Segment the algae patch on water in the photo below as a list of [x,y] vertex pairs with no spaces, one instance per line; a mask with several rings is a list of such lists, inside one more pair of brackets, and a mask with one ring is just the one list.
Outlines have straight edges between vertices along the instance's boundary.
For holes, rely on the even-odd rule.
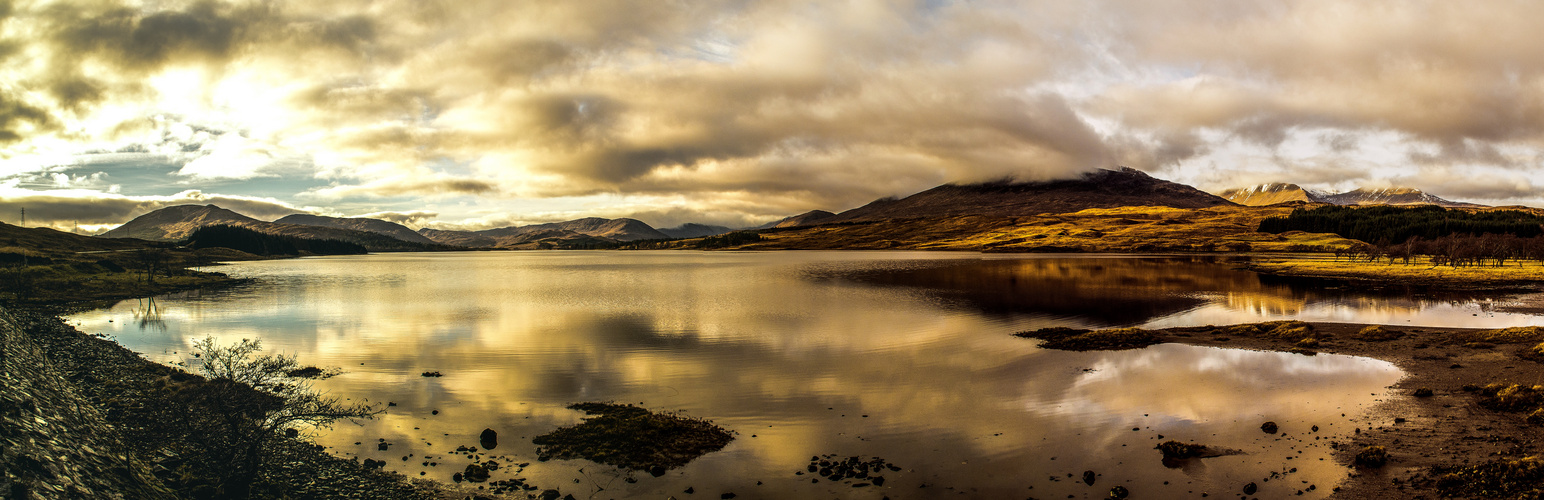
[[533,443],[540,446],[537,451],[539,460],[580,458],[628,469],[647,470],[657,475],[667,469],[679,467],[702,455],[721,449],[734,439],[731,432],[706,420],[686,417],[670,413],[654,412],[633,405],[587,402],[567,407],[593,415],[580,424],[561,428],[533,439]]

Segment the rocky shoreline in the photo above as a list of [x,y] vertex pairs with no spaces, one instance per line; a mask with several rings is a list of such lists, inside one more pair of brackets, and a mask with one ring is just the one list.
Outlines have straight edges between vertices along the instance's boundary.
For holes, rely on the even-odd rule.
[[[0,395],[0,439],[5,445],[0,459],[6,499],[93,498],[218,498],[224,494],[196,477],[201,468],[187,463],[189,444],[169,435],[148,430],[155,422],[136,421],[134,407],[149,402],[135,399],[152,393],[178,371],[147,360],[112,341],[83,334],[52,315],[35,311],[0,308],[0,345],[4,350],[0,372],[5,389]],[[415,499],[462,498],[436,482],[409,479],[398,474],[374,470],[354,461],[335,457],[313,444],[286,437],[263,451],[263,465],[250,494],[252,498],[310,498]],[[161,439],[142,439],[153,434]]]

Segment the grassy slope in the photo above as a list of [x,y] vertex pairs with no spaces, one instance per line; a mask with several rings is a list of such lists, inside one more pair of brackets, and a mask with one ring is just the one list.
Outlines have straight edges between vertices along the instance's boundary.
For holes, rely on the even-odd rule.
[[[125,299],[230,283],[235,280],[221,274],[190,271],[184,267],[234,260],[254,260],[260,257],[228,249],[211,249],[195,251],[161,248],[165,245],[134,239],[93,238],[42,228],[26,228],[0,223],[0,253],[23,254],[34,260],[26,267],[15,264],[0,266],[0,300],[28,304],[60,304]],[[166,254],[166,260],[153,283],[147,283],[139,269],[138,251],[160,247]]]
[[761,232],[766,241],[741,247],[747,249],[907,249],[930,250],[1129,252],[1168,251],[1225,251],[1247,245],[1249,250],[1268,252],[1292,250],[1304,246],[1330,248],[1349,245],[1355,242],[1332,234],[1289,233],[1276,235],[1255,232],[1262,218],[1285,215],[1292,207],[1217,207],[1193,209],[1162,207],[1125,207],[1109,209],[1090,209],[1072,213],[1009,218],[968,216],[794,228]]

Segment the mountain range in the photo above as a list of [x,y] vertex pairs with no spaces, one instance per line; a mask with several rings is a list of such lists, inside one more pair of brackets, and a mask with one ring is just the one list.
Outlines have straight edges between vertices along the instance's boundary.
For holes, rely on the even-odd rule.
[[[311,216],[292,219],[288,222],[265,222],[213,205],[181,205],[161,209],[143,215],[98,236],[106,238],[133,238],[152,241],[176,241],[185,239],[200,227],[222,225],[243,227],[266,233],[312,239],[345,241],[358,244],[373,252],[396,251],[419,251],[443,249],[441,245],[432,242],[406,241],[395,236],[403,231],[413,233],[405,227],[391,222],[371,219],[341,219]],[[367,229],[354,229],[350,227],[371,228]]]
[[1330,193],[1304,189],[1295,184],[1285,183],[1269,183],[1246,188],[1230,189],[1219,193],[1220,196],[1238,204],[1250,206],[1262,206],[1290,202],[1326,203],[1337,205],[1434,205],[1453,208],[1476,208],[1484,205],[1446,200],[1414,188],[1401,187],[1372,189],[1360,188],[1345,193]]
[[[943,185],[901,198],[884,198],[841,213],[814,210],[758,226],[752,230],[780,230],[834,224],[903,223],[919,219],[949,220],[957,231],[970,229],[961,216],[997,220],[1073,213],[1091,209],[1115,209],[1123,207],[1161,207],[1196,210],[1217,207],[1264,206],[1290,202],[1326,203],[1342,205],[1388,204],[1393,205],[1433,204],[1448,207],[1481,207],[1476,204],[1453,202],[1413,189],[1359,189],[1344,193],[1320,193],[1292,184],[1278,183],[1224,191],[1219,197],[1186,185],[1155,178],[1131,168],[1093,170],[1074,179],[1029,182],[1009,181]],[[569,221],[471,231],[444,230],[425,228],[416,231],[394,222],[367,218],[340,218],[296,213],[269,223],[212,205],[182,205],[150,212],[99,236],[110,238],[134,238],[156,241],[180,241],[199,228],[212,225],[240,226],[268,233],[317,239],[334,239],[360,244],[372,251],[408,251],[465,248],[549,249],[556,248],[596,248],[637,241],[699,238],[732,232],[733,228],[693,223],[660,230],[634,218],[584,218]]]

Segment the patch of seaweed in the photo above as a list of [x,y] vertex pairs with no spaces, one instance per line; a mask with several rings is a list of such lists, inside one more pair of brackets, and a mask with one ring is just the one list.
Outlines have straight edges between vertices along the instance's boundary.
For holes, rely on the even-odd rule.
[[1544,385],[1525,386],[1518,384],[1493,383],[1482,387],[1478,390],[1480,396],[1477,402],[1480,406],[1496,411],[1515,412],[1531,411],[1544,407]]
[[1405,336],[1404,332],[1397,330],[1387,328],[1381,325],[1374,325],[1361,329],[1353,338],[1364,341],[1375,342],[1380,342],[1397,340]]
[[635,406],[610,403],[587,402],[568,406],[594,416],[577,425],[564,427],[533,439],[539,460],[580,458],[628,469],[658,471],[679,467],[702,455],[721,449],[734,439],[730,432],[704,419],[685,417],[670,413],[659,413]]
[[1535,343],[1544,342],[1544,327],[1530,326],[1526,327],[1513,327],[1500,329],[1453,333],[1450,339],[1450,343],[1457,344],[1471,344],[1475,343],[1490,344],[1502,344]]
[[1311,324],[1302,321],[1290,320],[1233,325],[1219,328],[1212,333],[1216,335],[1231,336],[1258,337],[1295,342],[1301,342],[1312,339],[1315,346],[1318,341],[1329,337],[1329,335],[1317,332]]
[[1505,459],[1471,466],[1457,467],[1437,467],[1432,469],[1432,475],[1436,480],[1436,487],[1444,497],[1499,498],[1539,498],[1544,495],[1544,464],[1535,456],[1509,460]]
[[1158,336],[1151,331],[1135,328],[1125,328],[1089,331],[1058,327],[1034,331],[1018,332],[1016,336],[1043,340],[1041,347],[1049,349],[1079,351],[1102,350],[1120,350],[1140,348],[1163,342]]
[[1381,446],[1369,446],[1356,454],[1354,458],[1354,464],[1358,466],[1374,468],[1381,467],[1387,464],[1388,460],[1388,454],[1386,449]]

